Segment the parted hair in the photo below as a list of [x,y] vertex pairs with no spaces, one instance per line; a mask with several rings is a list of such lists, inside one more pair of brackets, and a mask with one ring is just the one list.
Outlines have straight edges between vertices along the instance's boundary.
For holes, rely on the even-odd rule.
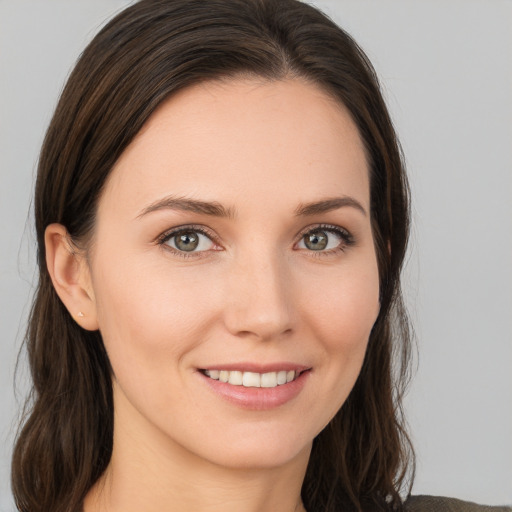
[[88,332],[77,325],[55,293],[45,262],[44,231],[50,223],[64,224],[74,242],[85,247],[92,232],[99,198],[113,165],[159,105],[177,91],[204,81],[248,76],[276,80],[298,77],[319,87],[348,108],[363,140],[369,164],[371,222],[379,268],[381,309],[370,336],[362,370],[348,399],[327,427],[315,438],[302,490],[303,503],[309,512],[399,510],[414,473],[414,455],[405,429],[401,401],[408,378],[411,338],[399,282],[409,232],[409,192],[400,147],[371,62],[350,36],[318,9],[298,0],[140,0],[127,8],[105,25],[81,55],[64,88],[44,140],[39,160],[34,205],[38,252],[39,279],[26,334],[25,345],[33,383],[15,445],[12,462],[12,488],[18,510],[25,512],[78,512],[88,491],[104,472],[111,458],[113,438],[112,370],[99,331]]

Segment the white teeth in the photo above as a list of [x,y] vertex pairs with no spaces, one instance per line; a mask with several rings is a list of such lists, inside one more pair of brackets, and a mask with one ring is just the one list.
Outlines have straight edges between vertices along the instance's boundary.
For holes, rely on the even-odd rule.
[[259,373],[247,372],[243,372],[243,386],[246,387],[260,387],[261,385],[261,376]]
[[271,388],[277,386],[277,376],[276,372],[269,372],[271,373],[266,373],[261,375],[261,387]]
[[242,385],[243,381],[243,375],[241,371],[231,371],[229,376],[229,380],[228,382],[233,385]]
[[213,379],[218,380],[219,378],[220,373],[219,370],[211,370],[206,372],[208,376],[212,378]]
[[252,372],[233,371],[221,370],[205,370],[204,374],[213,379],[236,386],[253,387],[271,388],[285,384],[290,382],[300,375],[300,372],[291,371],[268,372],[263,374]]

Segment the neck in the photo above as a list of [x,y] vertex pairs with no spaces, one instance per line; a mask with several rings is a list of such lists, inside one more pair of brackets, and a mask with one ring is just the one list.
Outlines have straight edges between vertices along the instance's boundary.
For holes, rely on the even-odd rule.
[[84,512],[132,512],[143,510],[147,512],[233,512],[242,510],[246,512],[304,512],[300,496],[301,486],[305,470],[299,472],[293,465],[269,469],[229,469],[217,467],[192,468],[184,466],[178,468],[169,463],[164,470],[161,463],[151,467],[140,458],[129,461],[122,456],[115,455],[105,473],[89,494],[85,502]]
[[310,453],[310,446],[298,453],[296,457],[286,463],[276,467],[225,467],[203,459],[170,440],[162,433],[143,431],[134,427],[134,421],[122,421],[117,417],[115,422],[113,452],[108,468],[86,497],[84,504],[84,512],[177,512],[233,512],[242,510],[246,512],[304,512],[300,495]]

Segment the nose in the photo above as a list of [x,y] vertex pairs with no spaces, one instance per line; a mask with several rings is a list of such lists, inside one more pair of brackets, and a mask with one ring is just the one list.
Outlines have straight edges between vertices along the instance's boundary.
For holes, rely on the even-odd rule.
[[294,309],[292,301],[292,289],[286,262],[274,255],[253,254],[247,257],[241,257],[239,262],[231,268],[227,280],[227,306],[224,311],[225,324],[230,333],[238,337],[266,340],[277,339],[290,333],[293,328],[293,317]]

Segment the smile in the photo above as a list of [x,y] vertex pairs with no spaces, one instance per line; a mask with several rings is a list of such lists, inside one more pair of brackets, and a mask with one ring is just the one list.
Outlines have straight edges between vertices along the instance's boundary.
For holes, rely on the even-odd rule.
[[211,370],[203,370],[202,373],[211,379],[230,384],[234,386],[241,386],[251,388],[274,388],[291,382],[298,378],[302,372],[291,370],[285,370],[274,372],[260,373],[245,371]]
[[296,398],[309,380],[312,368],[305,366],[288,363],[276,363],[263,365],[247,362],[239,364],[220,364],[216,367],[198,369],[197,373],[210,390],[231,404],[244,409],[256,411],[270,410],[276,407],[282,406]]

